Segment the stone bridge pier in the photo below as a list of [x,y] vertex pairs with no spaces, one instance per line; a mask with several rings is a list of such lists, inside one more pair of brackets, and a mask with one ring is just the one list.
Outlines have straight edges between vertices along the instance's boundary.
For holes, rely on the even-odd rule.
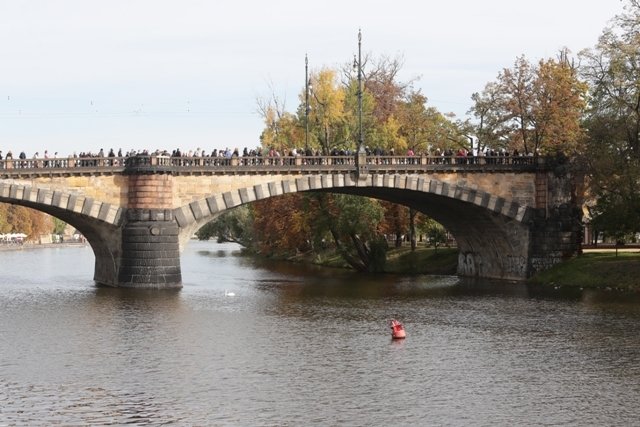
[[182,286],[180,258],[179,227],[173,215],[172,204],[173,199],[172,176],[168,174],[129,174],[128,206],[125,210],[121,231],[121,246],[120,264],[117,276],[117,286],[137,288],[178,288]]

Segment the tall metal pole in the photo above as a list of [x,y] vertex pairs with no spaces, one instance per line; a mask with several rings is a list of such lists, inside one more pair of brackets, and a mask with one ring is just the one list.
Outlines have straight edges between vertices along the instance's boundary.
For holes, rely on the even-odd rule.
[[305,53],[305,155],[307,151],[309,146],[309,88],[308,67],[308,58]]
[[358,114],[359,130],[358,149],[358,153],[364,152],[363,139],[362,114],[362,97],[363,93],[362,88],[362,74],[361,51],[361,40],[362,38],[361,31],[359,28],[358,39],[358,102]]

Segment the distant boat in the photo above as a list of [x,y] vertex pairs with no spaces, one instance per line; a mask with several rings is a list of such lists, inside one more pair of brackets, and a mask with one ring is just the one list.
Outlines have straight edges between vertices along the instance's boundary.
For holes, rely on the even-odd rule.
[[402,339],[406,338],[406,332],[403,325],[398,321],[394,319],[389,320],[389,325],[392,331],[392,339]]
[[233,297],[237,295],[233,292],[230,292],[226,290],[225,291],[225,296],[228,297]]

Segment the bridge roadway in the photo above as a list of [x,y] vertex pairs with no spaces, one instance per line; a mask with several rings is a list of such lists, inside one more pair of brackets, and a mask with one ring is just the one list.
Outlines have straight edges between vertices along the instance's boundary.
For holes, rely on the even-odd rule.
[[579,247],[581,211],[580,179],[567,173],[565,168],[539,157],[478,157],[469,159],[422,156],[361,156],[199,158],[139,155],[132,157],[92,158],[16,159],[0,161],[0,201],[29,207],[54,215],[75,227],[85,235],[96,256],[94,280],[104,285],[143,288],[164,288],[181,287],[180,250],[197,229],[227,210],[246,203],[294,192],[319,191],[352,194],[384,199],[411,207],[432,217],[444,225],[457,239],[459,250],[458,274],[466,276],[521,280],[576,253]]

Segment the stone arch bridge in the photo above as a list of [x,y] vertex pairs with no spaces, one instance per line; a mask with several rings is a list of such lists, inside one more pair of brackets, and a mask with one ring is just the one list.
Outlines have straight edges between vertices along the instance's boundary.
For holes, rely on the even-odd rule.
[[181,288],[180,250],[197,229],[223,212],[243,204],[288,193],[318,191],[342,193],[379,198],[408,206],[428,215],[444,225],[456,238],[459,250],[458,275],[520,281],[577,253],[580,239],[579,187],[576,180],[537,157],[459,159],[438,157],[373,157],[362,154],[356,157],[208,158],[174,158],[159,156],[138,156],[126,158],[7,160],[0,163],[0,202],[26,206],[60,218],[83,233],[95,253],[95,281],[103,285],[140,288]]

